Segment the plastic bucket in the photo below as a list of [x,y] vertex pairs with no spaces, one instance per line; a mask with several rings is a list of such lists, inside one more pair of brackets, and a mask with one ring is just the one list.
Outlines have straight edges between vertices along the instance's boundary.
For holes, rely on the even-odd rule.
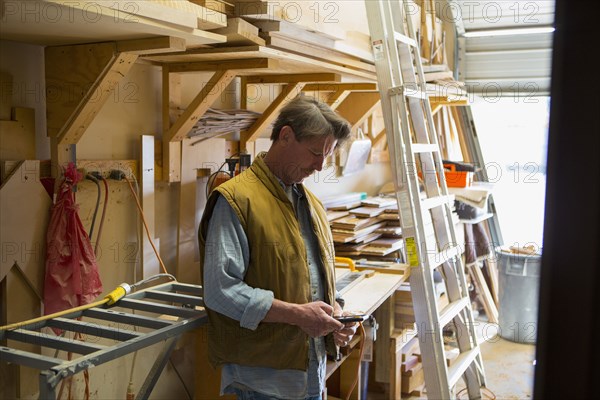
[[525,343],[535,343],[537,338],[538,320],[538,301],[541,264],[541,255],[534,255],[509,253],[496,249],[499,280],[499,335],[503,338],[514,342]]

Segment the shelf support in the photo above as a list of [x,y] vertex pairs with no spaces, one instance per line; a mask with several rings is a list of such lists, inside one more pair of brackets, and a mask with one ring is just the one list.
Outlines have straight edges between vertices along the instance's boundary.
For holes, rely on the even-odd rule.
[[127,73],[136,61],[137,55],[117,51],[115,42],[67,46],[55,46],[47,47],[45,53],[47,94],[46,98],[48,133],[49,137],[58,137],[57,144],[61,145],[76,144],[83,135],[109,97],[113,89]]
[[267,108],[257,120],[250,128],[249,130],[241,132],[240,137],[240,149],[246,149],[246,143],[255,141],[261,132],[275,120],[279,112],[287,103],[301,92],[306,83],[300,82],[296,82],[287,84],[279,95]]

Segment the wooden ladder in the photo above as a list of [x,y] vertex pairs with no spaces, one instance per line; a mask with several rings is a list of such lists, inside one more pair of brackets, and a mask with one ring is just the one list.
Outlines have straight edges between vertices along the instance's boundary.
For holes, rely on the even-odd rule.
[[[486,385],[480,349],[475,332],[470,300],[461,258],[462,251],[457,244],[451,208],[453,197],[448,193],[441,156],[431,112],[419,49],[409,12],[409,3],[399,0],[365,0],[373,51],[394,180],[407,261],[412,268],[410,281],[427,394],[431,399],[449,399],[455,396],[455,385],[463,376],[470,399],[481,398],[481,387]],[[444,327],[453,328],[460,353],[449,368],[447,367],[443,333]],[[440,310],[437,305],[437,296],[433,276],[436,268],[443,278],[449,304]],[[431,217],[435,240],[427,240],[424,222]],[[424,193],[420,192],[419,173],[423,177]]]

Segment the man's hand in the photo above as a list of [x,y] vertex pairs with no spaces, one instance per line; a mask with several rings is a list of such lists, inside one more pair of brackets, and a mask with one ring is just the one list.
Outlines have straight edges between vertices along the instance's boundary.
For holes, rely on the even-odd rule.
[[322,301],[313,302],[299,305],[300,309],[299,317],[296,324],[298,326],[311,337],[319,337],[324,336],[332,332],[343,328],[344,324],[332,318],[333,311],[333,307]]
[[[359,323],[355,322],[343,324],[345,325],[333,333],[334,340],[336,345],[340,347],[346,347],[352,339],[355,334]],[[351,314],[346,312],[342,313],[341,307],[336,303],[335,311],[334,312],[334,316],[351,315]]]
[[284,302],[275,298],[269,311],[262,322],[274,322],[285,323],[297,326],[311,337],[320,337],[344,328],[344,324],[336,320],[331,316],[334,311],[333,307],[322,301],[318,301],[304,304],[297,304]]

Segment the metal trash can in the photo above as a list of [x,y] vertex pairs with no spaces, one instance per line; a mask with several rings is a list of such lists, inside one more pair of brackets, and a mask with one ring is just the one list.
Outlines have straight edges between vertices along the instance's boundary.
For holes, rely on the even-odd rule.
[[499,276],[499,335],[503,338],[514,342],[525,343],[535,343],[537,339],[539,288],[541,265],[541,254],[522,254],[510,253],[497,248],[496,251]]

